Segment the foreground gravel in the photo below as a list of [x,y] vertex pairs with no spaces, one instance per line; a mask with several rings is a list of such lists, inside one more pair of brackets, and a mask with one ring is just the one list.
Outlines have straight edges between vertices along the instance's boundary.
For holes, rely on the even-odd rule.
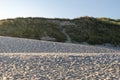
[[51,42],[47,41],[34,40],[28,39],[16,38],[8,37],[4,37],[0,36],[0,53],[24,53],[31,52],[29,53],[33,52],[37,53],[42,52],[51,52],[60,53],[58,52],[67,53],[110,53],[115,52],[113,53],[120,52],[120,49],[111,48],[99,47],[97,46],[83,45],[76,44],[64,43]]
[[66,56],[64,53],[57,55],[59,54],[53,54],[52,56],[52,53],[48,54],[42,53],[44,54],[37,54],[38,55],[32,54],[11,54],[6,53],[8,54],[3,53],[5,54],[0,54],[0,80],[120,80],[120,54],[118,53],[108,54],[110,53],[100,54],[96,54],[92,55],[87,53],[88,54],[82,54],[82,53],[75,55],[77,54],[70,54],[70,56],[67,52]]

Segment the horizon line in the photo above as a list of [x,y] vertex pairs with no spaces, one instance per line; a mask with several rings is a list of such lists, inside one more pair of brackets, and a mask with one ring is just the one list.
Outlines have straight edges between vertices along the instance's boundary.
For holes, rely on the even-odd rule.
[[102,16],[101,17],[89,16],[83,16],[71,18],[65,17],[51,17],[39,16],[20,16],[16,17],[12,17],[0,18],[0,20],[9,19],[24,18],[42,18],[55,19],[74,19],[83,17],[87,17],[100,18],[104,18],[113,19],[117,20],[120,19],[120,18],[114,18]]

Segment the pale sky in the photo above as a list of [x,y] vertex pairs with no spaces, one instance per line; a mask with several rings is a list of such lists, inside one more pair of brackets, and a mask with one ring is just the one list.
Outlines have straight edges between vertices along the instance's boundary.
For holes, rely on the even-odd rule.
[[114,18],[115,19],[120,19],[120,0],[0,0],[0,19],[7,18],[24,17],[39,17],[56,18],[74,18],[84,16],[102,17]]

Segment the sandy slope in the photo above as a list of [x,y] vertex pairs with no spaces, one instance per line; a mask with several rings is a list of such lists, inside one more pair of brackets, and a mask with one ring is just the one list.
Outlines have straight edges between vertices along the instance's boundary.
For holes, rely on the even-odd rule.
[[28,39],[18,38],[6,37],[0,36],[0,53],[24,53],[22,52],[26,53],[28,52],[33,53],[31,52],[36,53],[43,53],[41,52],[48,53],[109,53],[116,52],[120,52],[120,50],[116,50],[115,48],[111,49],[113,48],[97,47],[99,46],[82,45],[78,44],[64,43],[53,42],[45,41],[36,40]]
[[[104,80],[119,80],[120,78],[119,74],[120,72],[120,53],[117,52],[120,52],[120,51],[115,49],[95,46],[86,45],[82,45],[66,43],[59,43],[55,42],[43,41],[27,39],[16,38],[8,37],[2,37],[1,35],[0,40],[0,80],[99,80],[97,79]],[[55,54],[58,53],[60,54]]]

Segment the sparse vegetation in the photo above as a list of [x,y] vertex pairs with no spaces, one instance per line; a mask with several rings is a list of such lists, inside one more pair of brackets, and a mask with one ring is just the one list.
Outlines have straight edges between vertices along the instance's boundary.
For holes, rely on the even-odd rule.
[[[102,18],[84,17],[78,18],[70,20],[71,19],[61,19],[55,18],[57,19],[39,18],[34,18],[28,17],[30,18],[24,18],[8,19],[0,20],[0,35],[3,36],[8,36],[28,38],[41,40],[42,37],[48,36],[52,38],[55,38],[55,41],[60,42],[64,42],[66,41],[66,37],[62,32],[63,28],[67,29],[66,30],[66,32],[70,37],[71,38],[73,43],[75,42],[79,43],[84,42],[88,42],[90,44],[99,44],[110,43],[116,46],[119,45],[120,47],[120,33],[119,35],[120,29],[120,21],[119,19],[117,20],[106,18]],[[60,23],[66,21],[68,21],[66,25],[65,23],[61,25]],[[71,23],[73,24],[68,24]]]

